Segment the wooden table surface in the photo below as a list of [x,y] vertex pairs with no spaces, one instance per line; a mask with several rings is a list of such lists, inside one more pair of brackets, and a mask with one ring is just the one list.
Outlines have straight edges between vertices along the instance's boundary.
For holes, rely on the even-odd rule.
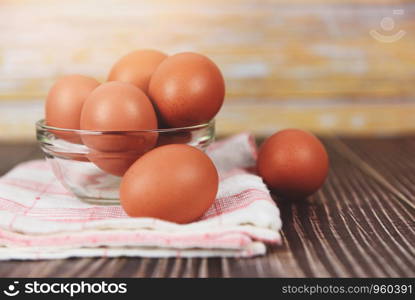
[[[159,259],[137,258],[95,258],[55,260],[47,261],[10,261],[0,262],[0,276],[5,277],[81,277],[277,277],[415,277],[415,137],[405,136],[389,138],[340,138],[336,137],[323,139],[328,149],[331,161],[331,171],[327,182],[321,191],[306,201],[294,203],[279,203],[283,221],[283,245],[269,248],[266,256],[247,259],[237,258],[188,259],[182,258]],[[41,157],[37,144],[0,144],[0,173],[2,174],[20,161]]]

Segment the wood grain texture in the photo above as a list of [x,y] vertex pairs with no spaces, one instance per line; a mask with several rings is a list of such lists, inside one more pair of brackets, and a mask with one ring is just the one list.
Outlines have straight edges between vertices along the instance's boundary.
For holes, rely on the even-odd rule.
[[[25,100],[43,98],[53,80],[67,73],[83,73],[105,80],[110,67],[120,56],[137,48],[155,47],[170,53],[187,50],[205,53],[214,59],[222,69],[227,81],[227,96],[230,101],[240,101],[244,99],[259,99],[272,102],[295,99],[322,99],[358,101],[362,99],[376,98],[389,99],[396,97],[413,96],[414,88],[410,79],[414,63],[413,53],[414,49],[413,37],[410,33],[415,29],[414,15],[415,6],[409,2],[395,1],[371,2],[314,0],[302,1],[219,1],[180,0],[172,2],[167,0],[147,1],[106,1],[106,5],[101,5],[95,0],[66,0],[62,1],[20,0],[0,3],[0,63],[0,77],[1,81],[0,100]],[[379,42],[369,34],[369,30],[377,30],[386,37],[404,29],[408,34],[394,43]],[[392,17],[396,23],[390,31],[381,29],[381,22],[383,17]],[[394,9],[401,9],[401,14],[394,14]]]
[[[329,153],[331,162],[331,169],[328,181],[319,192],[306,201],[294,203],[290,203],[277,199],[283,220],[283,246],[269,247],[267,255],[250,259],[234,258],[213,258],[209,259],[181,258],[158,259],[140,258],[92,258],[43,261],[8,261],[0,263],[0,277],[47,277],[51,276],[64,277],[77,276],[90,277],[399,277],[415,277],[415,211],[411,205],[415,202],[415,164],[412,159],[415,148],[415,136],[402,136],[391,138],[324,138]],[[4,173],[14,162],[42,156],[34,144],[9,145],[1,144],[0,172]]]

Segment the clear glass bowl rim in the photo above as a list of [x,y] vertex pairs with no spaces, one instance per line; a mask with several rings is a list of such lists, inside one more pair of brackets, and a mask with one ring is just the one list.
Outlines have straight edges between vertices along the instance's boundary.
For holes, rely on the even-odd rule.
[[203,128],[210,127],[215,123],[215,119],[210,120],[209,122],[185,127],[169,128],[160,129],[144,130],[139,130],[117,131],[106,131],[86,130],[74,129],[62,128],[46,125],[44,119],[40,119],[40,120],[36,122],[36,128],[39,130],[45,130],[49,131],[51,130],[59,132],[69,132],[86,135],[87,134],[97,135],[98,134],[120,134],[127,133],[125,134],[138,133],[166,133],[170,132],[170,133],[189,130],[194,130]]

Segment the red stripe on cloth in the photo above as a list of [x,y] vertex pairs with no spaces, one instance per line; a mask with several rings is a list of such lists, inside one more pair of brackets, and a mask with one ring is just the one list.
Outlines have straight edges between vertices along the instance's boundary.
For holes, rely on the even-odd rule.
[[22,205],[24,204],[16,203],[15,201],[1,197],[0,198],[0,210],[5,210],[11,212],[16,212],[16,213],[20,212],[24,212],[27,207],[28,206]]
[[[122,206],[100,206],[85,208],[35,208],[29,209],[31,207],[16,203],[9,199],[4,198],[0,198],[0,209],[5,209],[10,210],[18,214],[24,214],[26,211],[26,215],[43,220],[47,220],[63,222],[85,222],[89,221],[119,218],[129,218],[121,207]],[[245,208],[256,201],[268,201],[275,204],[270,196],[266,192],[255,189],[249,189],[237,194],[216,199],[214,205],[199,219],[202,220],[222,215],[241,209]]]
[[275,203],[272,199],[269,194],[263,191],[255,189],[248,189],[238,194],[224,197],[216,199],[214,205],[201,217],[201,221],[202,220],[214,217],[235,211],[246,207],[257,201],[266,201],[270,202],[275,205]]
[[191,233],[180,236],[172,236],[167,233],[160,233],[156,231],[142,232],[127,232],[113,233],[108,231],[104,231],[98,235],[94,233],[81,235],[74,234],[49,236],[45,235],[34,236],[20,235],[0,229],[0,244],[10,246],[53,247],[71,245],[69,246],[80,245],[121,244],[129,243],[130,244],[145,244],[152,245],[156,244],[166,246],[176,245],[187,246],[192,246],[196,244],[201,246],[218,247],[242,247],[252,242],[251,238],[242,232],[222,232],[210,234],[208,238],[203,234]]

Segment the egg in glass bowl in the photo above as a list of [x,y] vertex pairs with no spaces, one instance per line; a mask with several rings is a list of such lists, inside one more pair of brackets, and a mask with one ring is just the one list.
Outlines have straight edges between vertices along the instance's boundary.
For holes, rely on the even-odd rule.
[[[95,204],[119,204],[119,187],[123,173],[127,170],[130,165],[146,152],[157,147],[170,144],[185,144],[193,146],[201,150],[205,151],[215,138],[215,121],[213,120],[207,123],[188,127],[135,131],[117,131],[111,132],[67,129],[54,127],[46,125],[43,119],[36,123],[37,139],[43,152],[55,175],[65,188],[83,201]],[[97,152],[83,144],[74,142],[87,138],[102,139],[110,138],[114,139],[121,138],[125,140],[145,140],[154,136],[158,137],[154,147],[143,152],[137,152],[129,150],[114,152]]]

